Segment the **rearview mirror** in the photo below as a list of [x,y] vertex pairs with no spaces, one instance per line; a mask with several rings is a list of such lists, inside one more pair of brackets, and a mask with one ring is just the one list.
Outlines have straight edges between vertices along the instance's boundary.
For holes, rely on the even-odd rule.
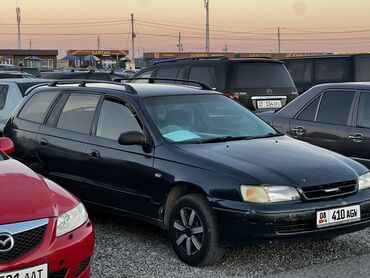
[[13,153],[15,151],[15,147],[11,139],[6,137],[1,137],[0,140],[0,148],[4,153],[9,154]]
[[143,145],[145,142],[145,137],[143,133],[136,131],[131,131],[129,132],[125,132],[120,135],[118,141],[119,144],[124,145]]

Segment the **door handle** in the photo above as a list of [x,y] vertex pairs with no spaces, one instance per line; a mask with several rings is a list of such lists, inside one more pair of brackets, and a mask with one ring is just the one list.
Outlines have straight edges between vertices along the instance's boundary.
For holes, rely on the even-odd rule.
[[96,150],[92,149],[88,151],[88,155],[93,158],[100,158],[100,152]]
[[352,140],[357,143],[361,143],[363,141],[367,139],[363,136],[364,135],[360,133],[356,133],[352,135],[350,135],[349,134],[348,139]]
[[300,136],[304,135],[306,131],[304,127],[302,126],[297,126],[297,127],[292,129],[293,131],[293,133],[294,131],[296,135]]
[[44,146],[46,146],[48,144],[48,140],[44,138],[41,138],[40,140],[40,144]]

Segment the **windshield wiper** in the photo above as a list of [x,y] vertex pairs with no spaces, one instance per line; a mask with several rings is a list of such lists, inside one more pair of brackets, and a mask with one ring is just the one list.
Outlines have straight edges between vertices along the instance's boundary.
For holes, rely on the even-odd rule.
[[196,141],[200,144],[205,143],[212,143],[223,142],[232,141],[243,140],[247,138],[246,136],[240,136],[236,137],[232,136],[219,136],[221,137],[216,137],[208,139]]
[[244,139],[248,140],[253,139],[257,139],[266,138],[277,137],[282,136],[285,134],[277,133],[269,133],[264,135],[258,136],[246,136]]

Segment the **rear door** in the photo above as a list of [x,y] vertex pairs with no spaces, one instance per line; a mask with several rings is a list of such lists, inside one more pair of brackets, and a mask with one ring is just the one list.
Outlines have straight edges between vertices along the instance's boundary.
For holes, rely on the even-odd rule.
[[92,123],[100,96],[94,93],[78,92],[74,92],[70,93],[66,92],[59,99],[48,119],[46,124],[41,126],[37,138],[37,153],[48,175],[54,180],[59,183],[80,198],[85,199],[85,184],[86,166],[87,158],[86,151],[89,135],[91,131]]
[[290,123],[290,133],[294,138],[305,141],[346,155],[348,150],[347,139],[350,127],[352,113],[354,106],[355,91],[335,90],[327,90],[317,97],[302,110]]
[[362,163],[370,169],[370,92],[360,92],[358,100],[357,111],[354,118],[355,126],[351,127],[348,138],[349,142],[349,151],[348,155],[358,161]]
[[253,110],[257,110],[278,109],[286,105],[286,104],[297,96],[297,90],[284,64],[279,62],[248,62],[242,63],[240,62],[230,63],[228,74],[228,89],[233,92],[237,101],[249,108]]

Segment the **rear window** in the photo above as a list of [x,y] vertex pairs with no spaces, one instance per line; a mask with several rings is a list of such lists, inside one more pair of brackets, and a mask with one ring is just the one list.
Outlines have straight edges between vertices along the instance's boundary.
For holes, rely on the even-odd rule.
[[355,68],[356,76],[356,81],[370,81],[370,57],[357,57],[356,60],[356,70]]
[[274,88],[278,88],[295,87],[289,73],[283,64],[277,63],[238,63],[230,66],[228,75],[229,77],[229,86],[231,89],[236,88],[264,88],[269,87]]
[[7,96],[9,87],[6,85],[1,85],[0,88],[0,110],[3,110],[5,106]]
[[27,102],[22,109],[19,115],[19,118],[39,123],[42,123],[51,104],[57,95],[55,92],[41,92],[32,96]]

